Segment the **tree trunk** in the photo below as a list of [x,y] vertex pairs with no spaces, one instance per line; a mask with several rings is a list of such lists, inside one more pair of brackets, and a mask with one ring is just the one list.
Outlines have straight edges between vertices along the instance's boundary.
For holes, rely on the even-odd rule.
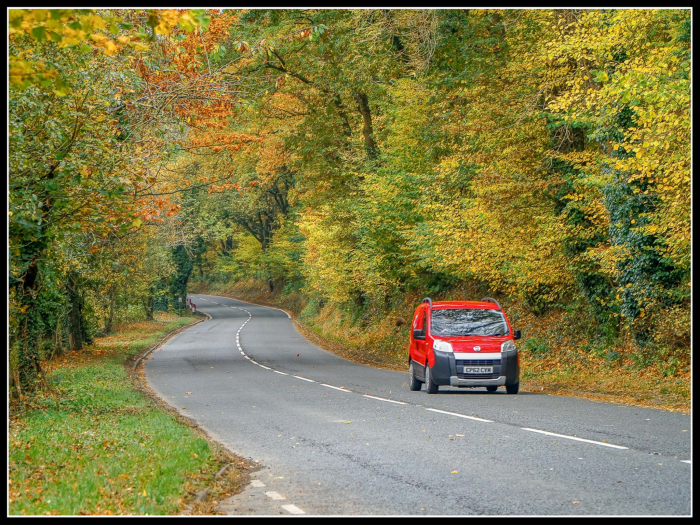
[[366,151],[369,158],[375,158],[379,153],[373,137],[372,118],[367,96],[365,93],[353,91],[352,94],[358,105],[358,107],[363,119],[363,129],[362,131],[364,139]]
[[52,356],[53,357],[59,356],[63,355],[64,349],[63,345],[63,341],[62,326],[61,319],[59,318],[56,323],[56,327],[54,335],[54,346]]
[[84,331],[83,327],[82,308],[82,301],[78,289],[77,278],[75,274],[71,273],[68,277],[66,286],[69,305],[69,310],[67,318],[68,331],[69,335],[69,346],[70,350],[75,351],[82,350],[84,341],[83,338]]
[[115,285],[111,285],[109,293],[109,299],[108,316],[106,320],[104,331],[106,335],[112,332],[113,326],[114,309],[115,295]]
[[17,375],[21,390],[26,393],[34,390],[42,374],[40,363],[39,349],[40,329],[41,323],[37,305],[37,282],[39,274],[38,261],[35,257],[26,271],[21,289],[21,296],[24,309],[20,332],[20,348],[18,359]]
[[144,298],[143,303],[145,313],[147,320],[153,320],[154,316],[154,298],[152,294],[150,294]]

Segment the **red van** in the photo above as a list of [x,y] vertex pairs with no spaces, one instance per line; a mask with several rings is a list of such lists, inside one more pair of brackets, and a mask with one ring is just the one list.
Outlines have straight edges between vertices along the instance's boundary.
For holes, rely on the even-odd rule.
[[417,392],[425,382],[427,393],[433,394],[438,392],[439,386],[446,385],[457,387],[485,387],[490,392],[495,392],[499,386],[505,386],[507,394],[517,394],[519,389],[519,355],[514,341],[521,337],[520,330],[511,330],[508,319],[496,300],[487,297],[479,301],[433,301],[426,297],[417,308],[413,317],[409,353],[409,388]]

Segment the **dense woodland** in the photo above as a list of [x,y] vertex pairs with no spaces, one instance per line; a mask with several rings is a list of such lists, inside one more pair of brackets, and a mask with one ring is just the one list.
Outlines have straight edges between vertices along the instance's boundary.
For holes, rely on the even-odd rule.
[[177,305],[189,282],[261,281],[272,290],[301,294],[317,308],[336,308],[352,313],[387,311],[413,295],[441,297],[466,284],[541,318],[556,310],[585,322],[584,340],[633,353],[640,368],[657,365],[673,375],[689,364],[691,283],[690,10],[464,10],[112,10],[9,10],[9,338],[12,387],[19,396],[42,385],[41,362],[57,354],[79,350],[97,334],[110,332],[116,322],[152,316],[157,304]]

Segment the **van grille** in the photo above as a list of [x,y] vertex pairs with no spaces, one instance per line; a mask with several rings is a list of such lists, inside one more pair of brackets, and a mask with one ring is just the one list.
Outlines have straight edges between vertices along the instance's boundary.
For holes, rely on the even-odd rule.
[[501,360],[499,359],[495,360],[491,359],[473,360],[475,359],[467,360],[459,360],[459,359],[455,361],[456,366],[490,366],[501,365]]
[[[457,371],[457,377],[461,379],[498,379],[501,374],[501,359],[474,359],[462,360],[456,359],[455,363]],[[486,373],[478,374],[466,374],[462,371],[464,366],[493,366],[493,373],[491,374]]]

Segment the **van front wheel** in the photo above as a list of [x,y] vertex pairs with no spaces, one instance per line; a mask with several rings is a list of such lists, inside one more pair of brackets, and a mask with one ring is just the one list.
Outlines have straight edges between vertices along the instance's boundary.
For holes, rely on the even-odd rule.
[[409,366],[409,389],[412,391],[417,391],[421,389],[422,384],[416,377],[413,363],[411,362]]
[[519,390],[519,381],[511,385],[506,384],[506,390],[507,394],[517,394]]
[[434,394],[438,392],[439,386],[435,383],[433,381],[428,363],[426,363],[425,368],[425,378],[426,392],[429,394]]

